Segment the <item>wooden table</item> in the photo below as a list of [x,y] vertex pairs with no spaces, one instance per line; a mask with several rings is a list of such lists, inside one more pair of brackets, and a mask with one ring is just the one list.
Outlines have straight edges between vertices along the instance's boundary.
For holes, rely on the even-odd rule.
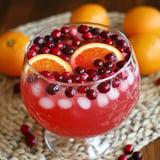
[[[113,11],[126,12],[131,8],[135,6],[142,5],[151,5],[160,9],[160,0],[96,0],[98,1],[88,0],[0,0],[0,34],[4,33],[6,31],[11,28],[24,24],[28,22],[37,20],[56,14],[74,10],[77,7],[87,2],[96,2],[102,4],[109,11]],[[147,160],[160,160],[160,139],[157,139],[157,140],[151,143],[147,146],[145,147],[141,150],[143,154],[144,158],[142,159]]]

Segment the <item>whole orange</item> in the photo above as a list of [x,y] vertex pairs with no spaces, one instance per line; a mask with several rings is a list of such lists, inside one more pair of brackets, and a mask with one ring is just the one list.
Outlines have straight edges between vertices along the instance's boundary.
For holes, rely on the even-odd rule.
[[107,10],[101,5],[100,4],[92,3],[87,3],[89,4],[85,4],[77,8],[73,11],[71,16],[70,18],[70,22],[93,22],[102,24],[107,25],[109,25],[109,18]]
[[4,33],[0,36],[0,72],[8,76],[20,76],[23,63],[25,52],[25,48],[27,44],[29,41],[29,37],[19,32],[13,31],[9,31]]
[[159,10],[153,7],[149,6],[137,6],[139,7],[135,7],[127,12],[123,22],[123,27],[125,34],[129,36],[137,34],[146,33],[154,33],[160,35],[160,14]]
[[135,53],[139,66],[141,75],[148,75],[156,72],[160,70],[160,38],[154,34],[150,34],[146,33],[147,34],[142,34],[131,36],[129,39],[133,47],[133,49]]

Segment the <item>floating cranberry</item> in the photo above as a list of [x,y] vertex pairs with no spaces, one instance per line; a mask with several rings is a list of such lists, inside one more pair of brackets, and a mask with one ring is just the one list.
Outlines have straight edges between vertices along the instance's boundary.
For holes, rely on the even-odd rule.
[[77,66],[75,69],[75,73],[80,74],[87,72],[86,71],[86,69],[85,68],[81,66]]
[[69,32],[69,35],[72,36],[76,36],[78,31],[77,30],[76,28],[71,28]]
[[127,146],[126,144],[124,151],[126,154],[130,154],[133,153],[134,149],[133,145],[129,144]]
[[70,60],[69,56],[63,54],[60,56],[63,60],[68,61]]
[[95,81],[101,80],[100,79],[100,75],[96,74],[90,74],[87,79],[88,82]]
[[71,38],[69,34],[66,34],[61,36],[61,40],[67,41],[68,40]]
[[121,38],[118,34],[114,34],[110,36],[112,40],[117,41],[121,40]]
[[48,94],[53,95],[55,94],[60,90],[59,85],[50,83],[50,84],[47,85],[45,89],[45,90]]
[[50,48],[46,47],[44,47],[41,49],[41,53],[49,53],[50,52]]
[[76,95],[76,89],[73,87],[67,87],[65,91],[66,96],[71,98],[72,97]]
[[96,74],[96,70],[92,69],[88,69],[87,72],[89,75],[94,74]]
[[78,27],[78,31],[81,33],[85,33],[89,31],[89,27],[86,25],[81,25]]
[[35,50],[29,50],[27,53],[27,58],[30,59],[30,58],[35,56],[37,54]]
[[64,72],[62,73],[63,77],[67,77],[71,76],[71,73],[66,71],[67,72]]
[[103,82],[98,85],[97,88],[98,89],[100,93],[108,93],[106,92],[110,91],[110,86],[111,88],[110,83],[110,81],[105,81],[107,82]]
[[50,35],[46,35],[45,38],[46,41],[53,41],[53,37]]
[[53,38],[60,38],[62,34],[60,30],[56,29],[54,30],[53,30],[51,34]]
[[127,155],[124,154],[120,156],[118,160],[129,160],[127,156]]
[[86,32],[85,34],[84,32],[83,38],[87,40],[92,39],[93,38],[93,34],[90,32]]
[[63,42],[59,42],[55,44],[55,47],[61,49],[63,49],[65,45],[64,44]]
[[110,38],[111,34],[109,31],[102,31],[101,33],[101,37],[105,38],[106,39]]
[[143,157],[142,153],[138,151],[137,151],[133,153],[132,158],[135,160],[141,160]]
[[97,59],[93,62],[94,66],[98,67],[102,67],[104,65],[104,61],[100,59]]
[[33,51],[38,52],[40,48],[39,46],[34,44],[34,46],[33,44],[30,48],[30,50],[35,50]]
[[61,28],[61,32],[65,34],[69,33],[70,29],[68,28],[70,27],[64,26]]
[[109,68],[110,69],[114,67],[112,66],[114,66],[112,62],[108,61],[104,63],[104,67]]
[[82,80],[86,80],[87,79],[89,75],[86,73],[82,73],[80,76],[80,77]]
[[45,41],[43,37],[38,36],[38,38],[37,36],[34,40],[34,44],[38,45],[39,46],[43,46],[45,43]]
[[115,54],[113,53],[108,53],[105,57],[105,59],[111,62],[117,61],[117,58]]
[[111,73],[111,69],[109,68],[102,67],[98,69],[98,74],[102,75],[106,74],[110,74]]
[[78,89],[78,92],[82,93],[86,93],[89,88],[88,86],[82,86],[78,87],[77,91]]
[[88,99],[92,100],[96,99],[97,95],[97,92],[96,91],[92,89],[88,89],[86,93],[86,95],[88,98]]
[[21,126],[20,130],[23,135],[25,135],[31,133],[31,127],[26,124],[25,124]]
[[63,79],[63,75],[59,74],[61,73],[55,72],[54,71],[53,75],[57,81],[62,81]]
[[128,45],[126,41],[122,39],[120,41],[119,39],[116,43],[117,46],[120,47],[126,48]]
[[13,88],[13,92],[14,94],[19,93],[20,93],[20,83],[18,82],[14,84]]
[[122,61],[118,61],[116,64],[116,65],[119,69],[123,67],[125,64],[125,60],[120,60]]
[[76,74],[73,74],[71,75],[73,82],[78,82],[79,81],[81,77],[80,76]]
[[51,49],[51,54],[58,56],[62,56],[62,53],[60,49],[59,48],[55,48],[55,47]]
[[30,133],[26,135],[25,138],[26,143],[31,147],[35,146],[37,143],[38,142],[36,137],[31,133]]
[[53,48],[55,44],[53,43],[55,42],[49,41],[46,42],[46,47],[51,48]]
[[112,86],[113,88],[117,88],[120,84],[121,80],[117,78],[113,78],[112,81]]
[[75,40],[73,40],[72,43],[73,46],[80,46],[81,45],[81,41],[77,39]]
[[73,51],[75,51],[73,47],[69,45],[66,45],[65,48],[62,49],[63,54],[70,56],[75,52]]
[[101,29],[97,28],[92,28],[91,31],[92,34],[95,35],[100,35],[101,31]]
[[46,77],[48,77],[52,75],[52,72],[48,71],[42,71],[41,74]]
[[65,78],[64,76],[62,81],[66,83],[71,84],[73,82],[72,77],[69,76],[65,76]]
[[104,43],[111,45],[113,44],[113,40],[109,38],[107,39],[106,40],[105,38]]

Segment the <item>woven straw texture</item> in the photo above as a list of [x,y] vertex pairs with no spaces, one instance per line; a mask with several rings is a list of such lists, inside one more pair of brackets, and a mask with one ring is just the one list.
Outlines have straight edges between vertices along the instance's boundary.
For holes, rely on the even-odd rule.
[[[57,158],[51,153],[47,147],[44,142],[43,133],[44,130],[29,116],[23,104],[20,94],[13,94],[13,87],[15,83],[19,82],[19,78],[9,78],[1,74],[0,75],[0,160],[66,160],[63,158]],[[122,149],[125,144],[131,143],[136,146],[137,151],[143,147],[160,136],[160,100],[159,96],[160,92],[160,87],[155,84],[156,80],[160,77],[160,72],[149,76],[142,77],[141,83],[141,87],[140,98],[136,107],[128,119],[119,126],[120,138],[113,151],[109,154],[105,155],[97,160],[116,160],[121,153],[122,153]],[[59,15],[49,17],[38,21],[25,24],[13,29],[22,32],[27,35],[31,36],[42,29],[57,23],[68,22],[70,15],[70,11]],[[38,145],[33,148],[28,147],[25,143],[23,135],[20,132],[20,126],[25,123],[29,124],[33,128],[33,133],[38,139]],[[124,17],[123,13],[112,12],[109,14],[111,21],[111,26],[115,27],[120,30],[122,30],[122,22]]]

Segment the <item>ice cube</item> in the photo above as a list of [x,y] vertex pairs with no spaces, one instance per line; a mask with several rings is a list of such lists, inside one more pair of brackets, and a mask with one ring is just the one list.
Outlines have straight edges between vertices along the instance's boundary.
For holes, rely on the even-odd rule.
[[130,85],[132,85],[134,81],[134,76],[132,72],[130,70],[128,73],[128,79],[127,80]]
[[40,91],[42,88],[42,84],[40,83],[34,83],[31,87],[32,92],[35,97],[40,97],[41,95],[41,91]]
[[86,109],[85,110],[90,108],[91,104],[89,99],[85,97],[79,97],[77,100],[77,101],[79,105],[82,109]]
[[70,100],[66,99],[59,99],[58,102],[59,107],[63,109],[68,109],[72,107],[72,102]]
[[105,107],[108,103],[108,99],[106,95],[104,94],[99,94],[97,97],[98,105],[101,107]]
[[112,100],[114,100],[118,98],[119,97],[119,93],[118,89],[114,88],[112,88],[108,93],[108,97]]
[[39,99],[39,105],[44,108],[46,109],[50,109],[54,107],[55,105],[54,101],[52,101],[54,100],[47,97],[43,97]]
[[121,82],[120,86],[120,90],[124,92],[128,89],[128,82],[129,81],[125,80]]

